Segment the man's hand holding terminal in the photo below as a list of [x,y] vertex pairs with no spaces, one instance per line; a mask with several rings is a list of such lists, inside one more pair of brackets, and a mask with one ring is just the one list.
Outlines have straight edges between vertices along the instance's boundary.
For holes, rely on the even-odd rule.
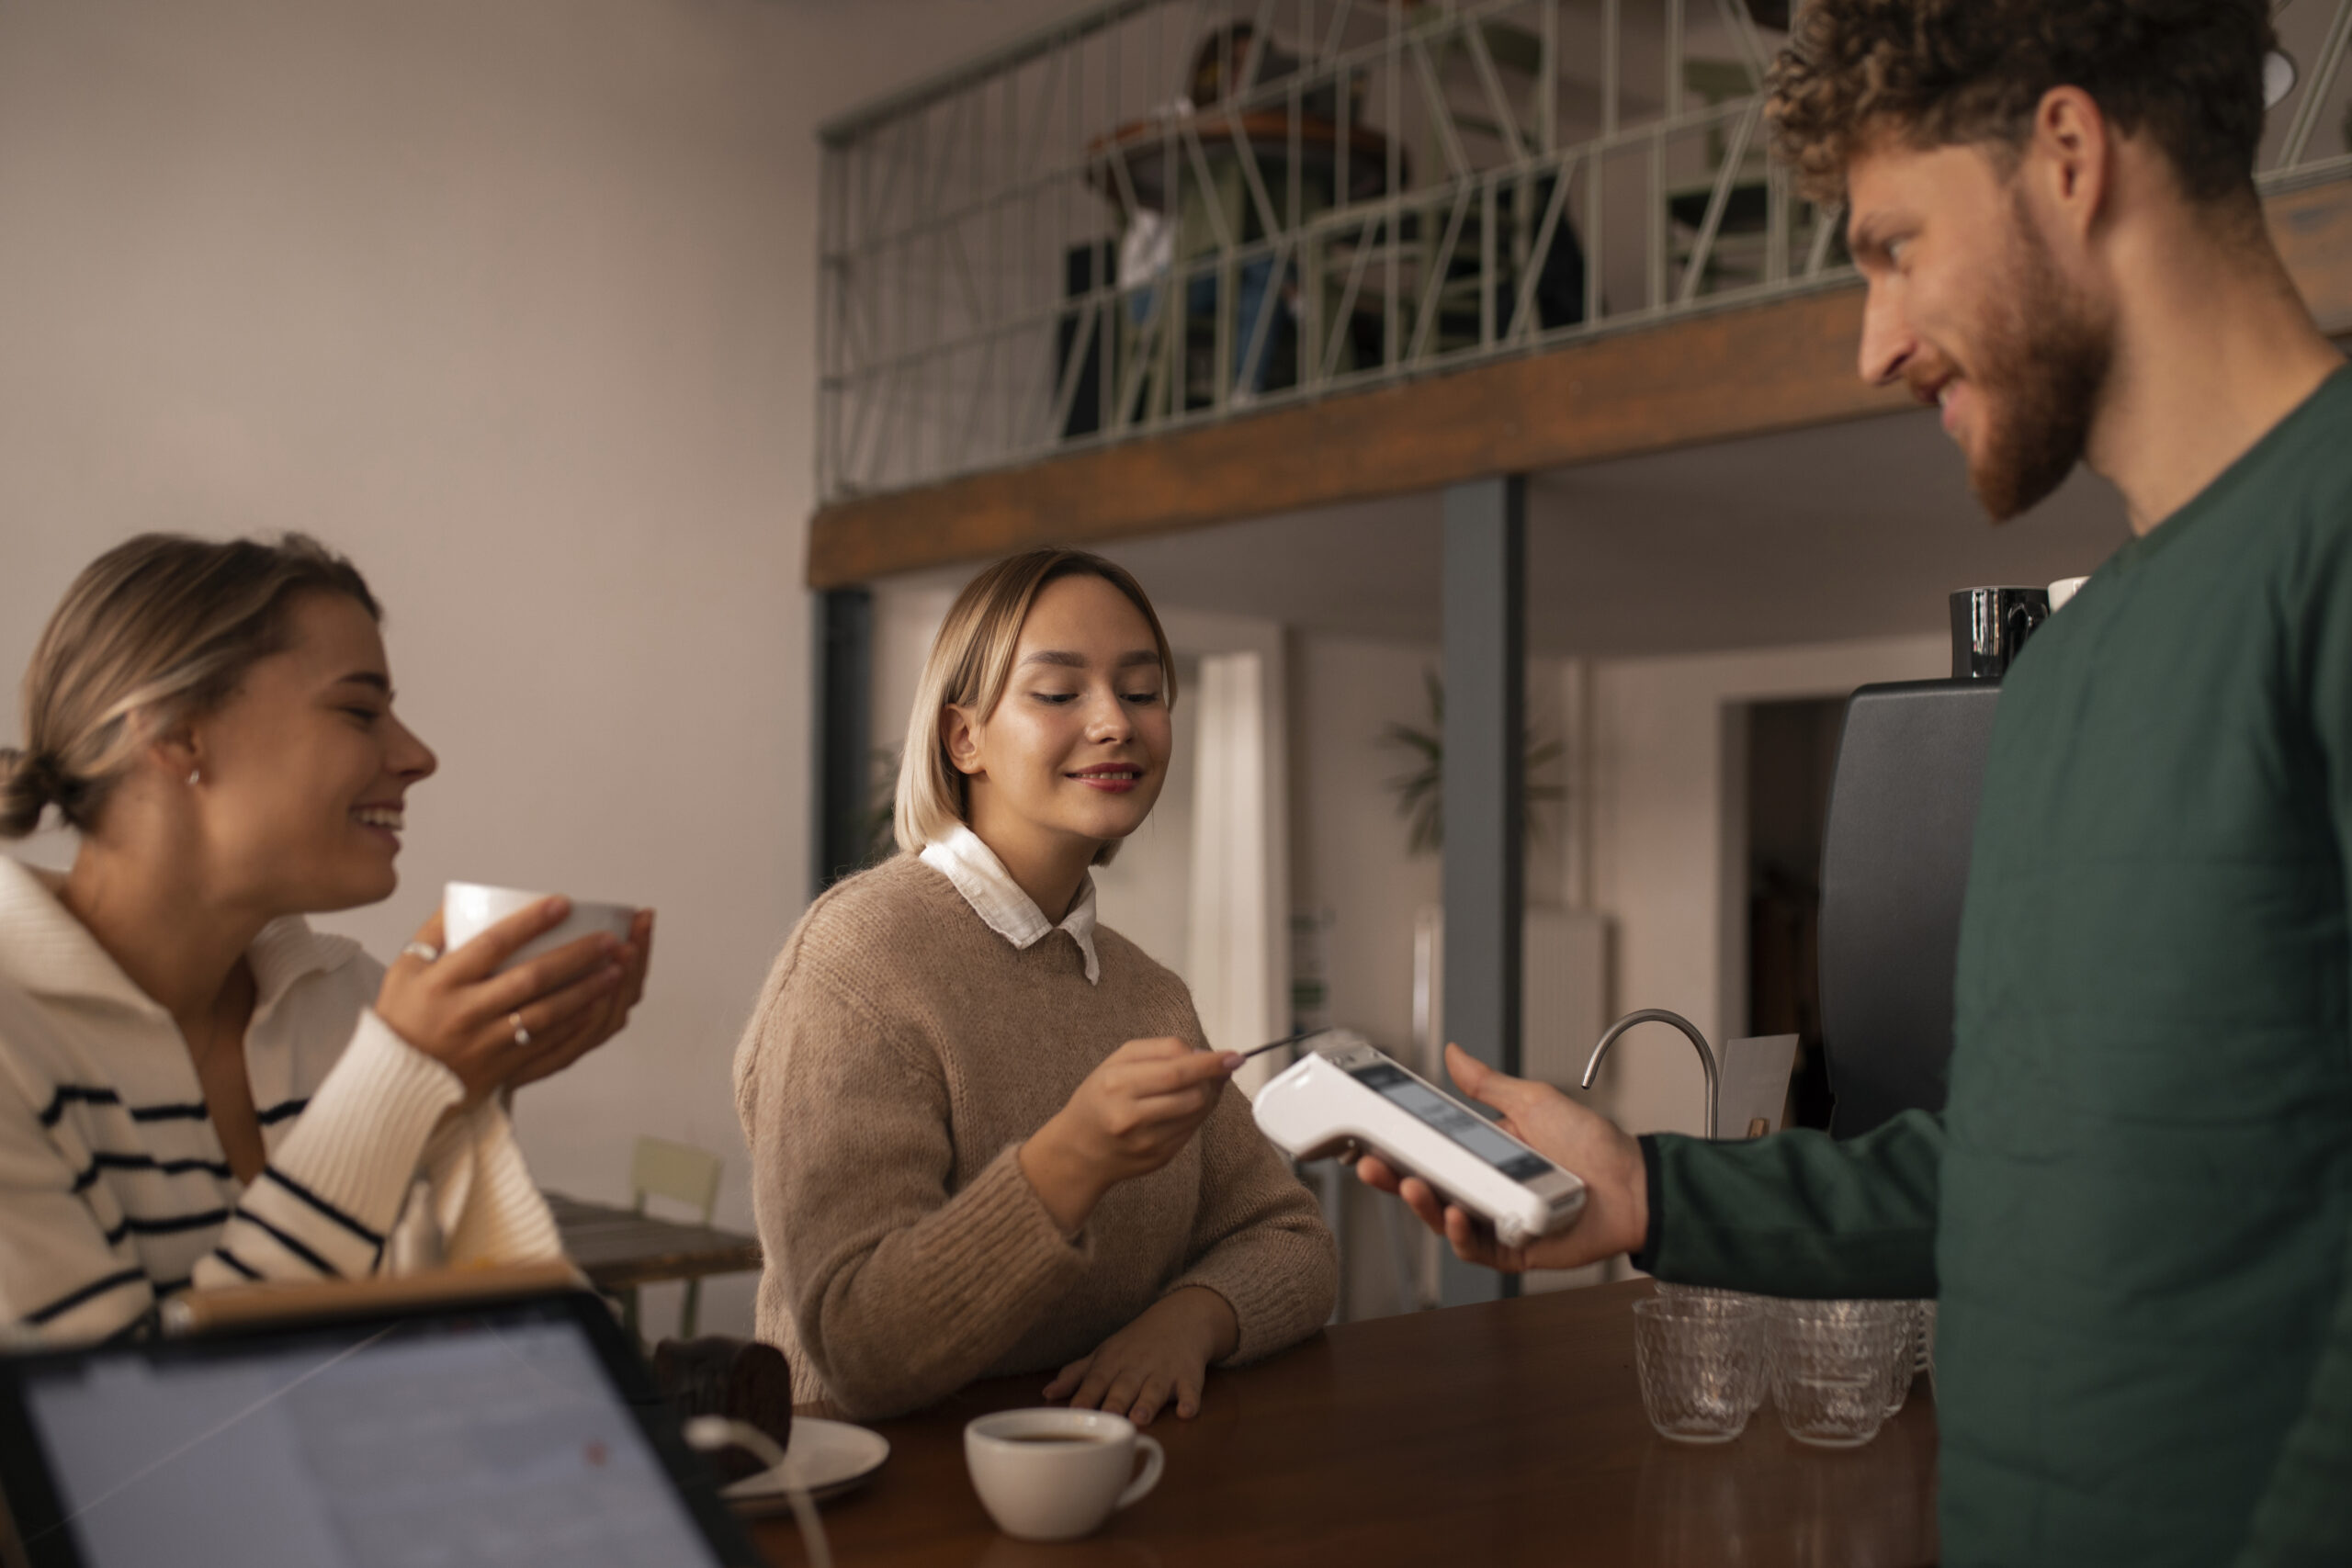
[[1497,1073],[1454,1044],[1446,1047],[1447,1070],[1464,1095],[1503,1112],[1499,1127],[1586,1182],[1587,1205],[1570,1229],[1521,1247],[1504,1247],[1489,1229],[1459,1206],[1441,1205],[1434,1191],[1419,1178],[1401,1175],[1373,1154],[1357,1160],[1357,1174],[1365,1183],[1400,1197],[1425,1224],[1447,1238],[1458,1258],[1507,1272],[1576,1268],[1643,1247],[1648,1222],[1646,1178],[1639,1145],[1606,1118],[1591,1111],[1552,1087]]

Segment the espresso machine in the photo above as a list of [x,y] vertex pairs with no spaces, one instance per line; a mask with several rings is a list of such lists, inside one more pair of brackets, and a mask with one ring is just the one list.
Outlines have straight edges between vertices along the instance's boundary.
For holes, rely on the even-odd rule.
[[2003,675],[2026,641],[2051,613],[2050,594],[2038,587],[1964,589],[1951,595],[1952,673],[1950,679],[1860,687],[1849,700],[1833,777],[1825,830],[1818,942],[1821,1031],[1835,1104],[1830,1131],[1840,1139],[1869,1132],[1907,1108],[1941,1109],[1951,1045],[1955,957],[1985,759]]

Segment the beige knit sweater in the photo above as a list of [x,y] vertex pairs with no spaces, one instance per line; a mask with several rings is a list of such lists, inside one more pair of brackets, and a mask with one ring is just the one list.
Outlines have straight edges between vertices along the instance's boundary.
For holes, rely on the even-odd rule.
[[1129,1039],[1170,1035],[1204,1043],[1183,982],[1112,930],[1097,930],[1100,986],[1089,985],[1075,942],[1058,930],[1023,951],[992,931],[942,874],[905,853],[827,892],[797,924],[775,964],[734,1061],[736,1099],[752,1160],[754,1209],[766,1259],[757,1303],[757,1331],[792,1359],[797,1399],[824,1398],[865,1419],[922,1407],[983,1376],[1049,1371],[1090,1351],[1166,1294],[1188,1284],[1212,1288],[1232,1306],[1241,1332],[1231,1365],[1263,1357],[1306,1337],[1326,1320],[1336,1292],[1337,1250],[1310,1195],[1256,1128],[1243,1096],[1232,1088],[1178,1157],[1158,1172],[1112,1188],[1076,1238],[1065,1238],[1020,1170],[1013,1155],[1103,1058]]

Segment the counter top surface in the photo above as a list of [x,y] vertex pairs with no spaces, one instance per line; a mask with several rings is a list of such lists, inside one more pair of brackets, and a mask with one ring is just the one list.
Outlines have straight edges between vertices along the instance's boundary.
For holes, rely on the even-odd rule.
[[[893,1444],[892,1456],[870,1484],[823,1507],[840,1568],[1120,1564],[1250,1568],[1253,1564],[1601,1563],[1913,1568],[1935,1562],[1935,1424],[1926,1378],[1874,1442],[1851,1451],[1812,1450],[1789,1438],[1768,1404],[1736,1441],[1706,1448],[1661,1439],[1645,1419],[1634,1362],[1632,1302],[1651,1291],[1645,1280],[1340,1325],[1266,1363],[1213,1375],[1196,1420],[1163,1416],[1148,1429],[1167,1449],[1167,1472],[1155,1491],[1085,1541],[1038,1546],[1001,1536],[983,1512],[964,1469],[962,1427],[981,1413],[1038,1404],[1044,1376],[982,1382],[914,1417],[874,1424]],[[778,1566],[806,1561],[788,1515],[754,1525],[760,1545]]]

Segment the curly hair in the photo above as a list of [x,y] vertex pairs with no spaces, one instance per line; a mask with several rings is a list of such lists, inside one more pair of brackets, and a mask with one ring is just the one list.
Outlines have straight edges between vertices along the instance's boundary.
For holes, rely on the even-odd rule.
[[2013,160],[2030,138],[2036,108],[2050,88],[2069,85],[2088,92],[2110,124],[2125,136],[2146,132],[2170,161],[2184,195],[2203,203],[2251,195],[2252,166],[2265,124],[2264,62],[2276,42],[2267,0],[1810,0],[1770,72],[1767,115],[1776,152],[1796,169],[1807,195],[1825,201],[1841,198],[1849,160],[1881,137],[1914,149],[1984,143]]

